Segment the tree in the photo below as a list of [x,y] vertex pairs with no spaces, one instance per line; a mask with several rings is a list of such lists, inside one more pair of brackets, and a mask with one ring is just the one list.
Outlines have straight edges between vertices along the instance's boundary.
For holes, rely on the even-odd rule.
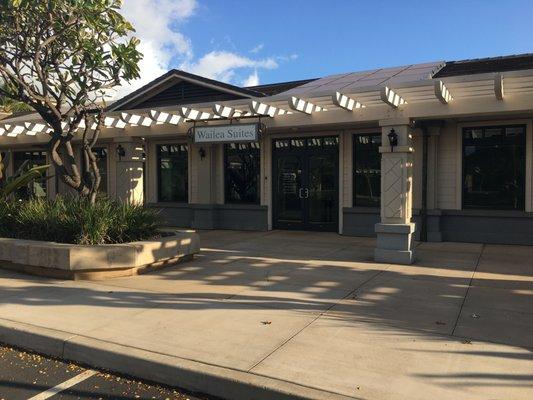
[[[28,105],[22,102],[14,100],[10,98],[0,95],[0,113],[12,114],[13,113],[28,111],[34,110]],[[4,89],[0,86],[0,93]]]
[[[119,13],[123,0],[0,0],[0,88],[0,95],[17,102],[22,102],[35,110],[50,127],[49,133],[48,152],[58,175],[66,185],[74,189],[81,195],[95,201],[100,179],[96,158],[92,150],[97,141],[105,119],[105,100],[111,90],[123,81],[129,81],[139,77],[138,61],[143,57],[137,49],[139,40],[129,35],[134,31],[132,25]],[[71,140],[81,131],[82,153],[84,166],[82,174],[75,157]]]

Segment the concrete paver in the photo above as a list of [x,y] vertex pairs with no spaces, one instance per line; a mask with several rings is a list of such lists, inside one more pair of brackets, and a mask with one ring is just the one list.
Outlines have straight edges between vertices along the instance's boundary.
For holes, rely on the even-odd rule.
[[331,317],[325,317],[320,319],[259,365],[252,372],[282,379],[296,381],[309,386],[326,390],[333,388],[344,395],[365,399],[424,399],[433,398],[441,400],[478,399],[526,399],[531,396],[533,388],[533,356],[530,351],[518,348],[484,343],[464,343],[446,336],[409,333],[402,329],[383,326],[373,322],[351,322]]
[[463,308],[455,331],[455,335],[465,337],[474,337],[479,340],[484,340],[524,347],[524,348],[533,349],[533,313],[527,313],[516,311],[503,310],[487,306],[483,307],[479,305],[474,306],[468,305]]
[[168,307],[161,307],[86,333],[90,337],[96,337],[101,340],[168,355],[246,371],[279,346],[314,320],[313,314],[287,310],[271,310],[253,305],[216,302],[198,302],[194,300],[174,304]]
[[[86,361],[109,362],[118,367],[123,359],[125,368],[180,387],[180,380],[197,388],[202,382],[186,376],[194,369],[194,376],[204,373],[238,386],[225,392],[229,398],[240,398],[237,394],[250,387],[273,389],[264,398],[290,398],[297,393],[311,398],[419,399],[431,397],[441,399],[533,398],[533,300],[532,247],[447,243],[424,243],[417,246],[417,263],[411,266],[377,264],[372,261],[374,239],[344,237],[330,233],[209,231],[201,233],[203,252],[194,261],[138,277],[113,279],[105,282],[64,282],[27,277],[9,272],[0,272],[0,337],[17,322],[25,323],[17,330],[54,329],[54,352],[61,351],[58,344],[63,339],[63,354],[83,357]],[[147,370],[127,357],[133,354],[155,364]],[[3,336],[15,341],[18,336],[14,333]],[[278,397],[280,388],[291,396]],[[206,391],[214,390],[212,384],[203,384]],[[164,365],[158,370],[156,362],[165,359]],[[31,346],[30,336],[24,336],[25,343]],[[246,380],[244,387],[236,384]]]

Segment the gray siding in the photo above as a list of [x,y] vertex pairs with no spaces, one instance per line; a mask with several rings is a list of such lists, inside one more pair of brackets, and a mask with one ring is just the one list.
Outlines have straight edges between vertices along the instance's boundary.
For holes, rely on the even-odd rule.
[[198,229],[218,229],[251,230],[266,231],[268,228],[268,211],[267,206],[253,205],[239,205],[227,204],[223,205],[207,204],[169,204],[158,203],[150,205],[159,210],[166,226],[170,226],[191,228]]
[[483,211],[465,210],[461,211],[451,210],[443,210],[440,220],[441,233],[443,241],[470,242],[486,243],[495,244],[508,244],[533,245],[533,213],[520,212],[490,211]]
[[372,237],[375,236],[375,224],[380,222],[380,213],[379,209],[362,207],[358,207],[354,208],[343,208],[343,235],[352,236],[368,236]]

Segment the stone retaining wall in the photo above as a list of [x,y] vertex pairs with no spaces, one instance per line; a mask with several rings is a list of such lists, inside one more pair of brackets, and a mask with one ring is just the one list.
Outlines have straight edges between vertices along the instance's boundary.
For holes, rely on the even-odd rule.
[[200,250],[199,235],[193,231],[180,231],[157,240],[105,245],[78,245],[49,242],[4,238],[0,238],[0,267],[53,277],[75,279],[103,279],[107,277],[134,275],[151,268],[156,268],[190,258]]

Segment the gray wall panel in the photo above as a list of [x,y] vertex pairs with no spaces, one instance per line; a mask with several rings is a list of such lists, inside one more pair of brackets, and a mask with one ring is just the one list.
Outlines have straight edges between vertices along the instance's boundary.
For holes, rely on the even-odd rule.
[[518,212],[486,211],[481,212],[471,211],[453,211],[443,210],[440,223],[442,236],[443,241],[469,242],[499,244],[510,244],[533,245],[533,213]]
[[192,211],[188,204],[163,204],[159,203],[157,204],[150,204],[150,206],[158,210],[160,213],[164,225],[167,226],[189,228],[191,227],[192,215]]
[[376,236],[375,231],[375,224],[380,222],[380,213],[379,209],[358,207],[359,208],[343,208],[343,235],[350,236],[365,236],[372,237]]
[[163,219],[165,225],[170,226],[199,229],[218,229],[251,230],[266,231],[268,228],[268,210],[267,206],[252,205],[224,205],[202,204],[168,204],[159,203],[150,205],[159,210]]

